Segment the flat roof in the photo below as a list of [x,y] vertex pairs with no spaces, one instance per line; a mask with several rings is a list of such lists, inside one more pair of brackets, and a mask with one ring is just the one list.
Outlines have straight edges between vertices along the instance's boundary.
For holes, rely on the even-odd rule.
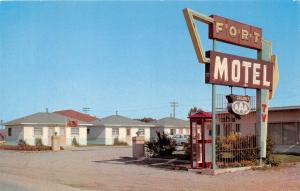
[[281,106],[277,107],[269,107],[269,111],[285,110],[300,110],[300,106]]

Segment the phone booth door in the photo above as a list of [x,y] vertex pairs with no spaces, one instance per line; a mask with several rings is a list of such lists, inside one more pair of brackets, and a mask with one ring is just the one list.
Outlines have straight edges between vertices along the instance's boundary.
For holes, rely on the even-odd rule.
[[194,168],[198,168],[199,166],[199,162],[203,162],[202,161],[201,157],[202,158],[200,154],[201,146],[199,143],[199,137],[201,136],[200,133],[201,133],[200,130],[201,126],[198,124],[196,120],[194,120],[190,122],[190,135],[191,153],[191,167]]
[[210,123],[209,119],[211,119],[211,114],[206,112],[197,112],[189,117],[190,119],[190,136],[191,154],[190,159],[191,157],[191,168],[209,168],[211,164],[211,149],[212,151],[211,142],[211,138],[209,134]]

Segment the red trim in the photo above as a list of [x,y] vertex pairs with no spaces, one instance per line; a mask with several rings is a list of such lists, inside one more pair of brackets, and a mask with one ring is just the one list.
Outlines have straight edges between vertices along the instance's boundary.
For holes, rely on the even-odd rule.
[[70,120],[67,122],[67,126],[70,127],[74,127],[78,126],[78,122],[77,121],[73,121]]

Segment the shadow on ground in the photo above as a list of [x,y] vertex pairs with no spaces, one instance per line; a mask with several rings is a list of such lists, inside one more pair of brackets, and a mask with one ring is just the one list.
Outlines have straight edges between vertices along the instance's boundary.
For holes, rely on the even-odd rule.
[[130,157],[121,157],[117,159],[108,160],[96,161],[92,161],[96,163],[97,163],[126,165],[138,165],[150,167],[155,168],[170,170],[178,170],[187,171],[190,167],[189,161],[182,161],[175,159],[170,159],[150,158],[145,158],[137,159]]

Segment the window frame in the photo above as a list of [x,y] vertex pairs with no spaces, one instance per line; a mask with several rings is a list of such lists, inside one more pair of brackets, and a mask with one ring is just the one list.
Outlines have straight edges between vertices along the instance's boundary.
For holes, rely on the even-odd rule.
[[[119,132],[120,134],[119,129],[119,128],[112,128],[112,137],[119,137]],[[116,132],[117,132],[117,133],[116,134]]]
[[[79,128],[77,127],[72,127],[71,130],[71,136],[79,136]],[[75,129],[76,131],[74,134]],[[77,134],[77,132],[78,132],[78,133]]]
[[[34,127],[33,130],[33,136],[36,137],[43,137],[43,127]],[[39,132],[41,133],[36,133]]]

